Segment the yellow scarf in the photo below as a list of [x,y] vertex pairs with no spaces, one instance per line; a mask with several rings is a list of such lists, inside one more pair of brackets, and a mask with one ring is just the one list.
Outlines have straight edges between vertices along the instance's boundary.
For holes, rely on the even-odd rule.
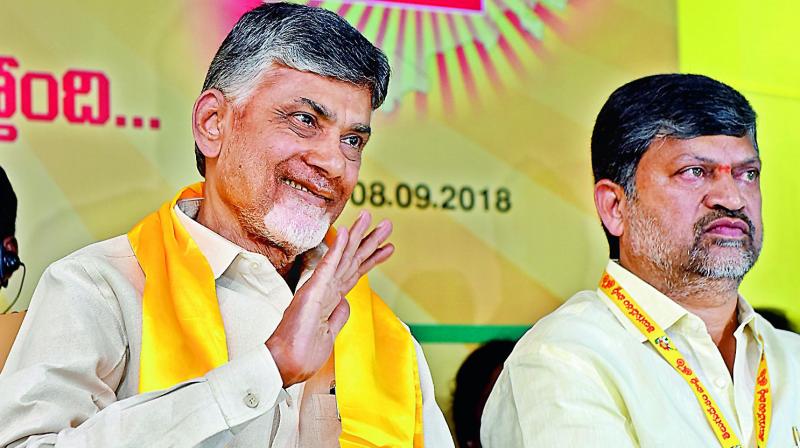
[[[145,274],[139,389],[141,393],[166,388],[183,381],[201,376],[228,361],[226,339],[215,290],[215,279],[209,264],[197,245],[180,223],[173,209],[179,200],[202,197],[203,183],[198,183],[185,188],[172,200],[144,219],[127,234],[136,257]],[[365,447],[422,447],[422,403],[415,348],[408,331],[379,297],[370,288],[364,276],[347,296],[351,311],[349,320],[337,337],[334,347],[337,402],[342,422],[341,446],[346,448]],[[325,240],[329,242],[335,233],[332,228]]]

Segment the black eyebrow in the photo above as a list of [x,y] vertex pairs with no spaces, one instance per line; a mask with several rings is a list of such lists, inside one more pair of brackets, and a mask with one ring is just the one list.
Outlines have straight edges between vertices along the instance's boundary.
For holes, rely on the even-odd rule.
[[[329,121],[336,121],[337,115],[321,104],[308,98],[300,97],[295,102],[307,105],[324,118]],[[354,132],[371,135],[371,128],[368,124],[358,123],[350,127]]]
[[359,133],[368,134],[366,135],[371,135],[371,128],[369,125],[363,124],[357,124],[352,127],[352,131]]
[[313,100],[303,97],[300,98],[295,101],[299,103],[305,104],[311,108],[317,113],[327,120],[332,121],[336,121],[336,114],[327,109],[325,106]]
[[[715,160],[705,157],[692,154],[685,157],[690,158],[703,163],[712,164],[717,164],[721,163]],[[733,164],[733,166],[741,166],[750,164],[755,163],[760,163],[760,157],[757,155],[741,162]]]
[[752,157],[736,165],[738,165],[738,166],[751,164],[756,163],[761,163],[760,157],[758,155],[753,157]]

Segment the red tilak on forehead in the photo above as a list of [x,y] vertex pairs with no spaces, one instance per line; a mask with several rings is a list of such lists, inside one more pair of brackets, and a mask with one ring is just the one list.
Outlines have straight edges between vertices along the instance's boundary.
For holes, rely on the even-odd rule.
[[723,174],[730,174],[732,169],[730,165],[719,165],[717,168],[718,171]]

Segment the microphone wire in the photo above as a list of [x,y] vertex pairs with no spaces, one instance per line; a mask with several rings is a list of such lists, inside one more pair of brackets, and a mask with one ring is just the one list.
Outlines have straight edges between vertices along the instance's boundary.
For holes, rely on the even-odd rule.
[[20,262],[20,265],[23,269],[22,277],[21,281],[20,286],[17,293],[15,298],[1,314],[6,314],[15,304],[18,300],[21,294],[21,291],[23,287],[27,269],[24,263]]

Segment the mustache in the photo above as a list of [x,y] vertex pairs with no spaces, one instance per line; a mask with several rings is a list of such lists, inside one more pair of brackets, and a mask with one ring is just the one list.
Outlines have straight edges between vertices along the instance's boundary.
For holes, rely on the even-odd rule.
[[754,239],[755,233],[755,227],[751,219],[743,212],[739,210],[732,210],[720,207],[715,209],[697,221],[694,226],[695,234],[698,239],[703,232],[705,228],[718,219],[725,218],[738,219],[744,222],[748,228],[748,236],[751,240]]
[[340,193],[342,189],[341,179],[332,179],[327,176],[317,168],[308,166],[302,167],[292,164],[284,164],[278,168],[279,177],[302,181],[312,184],[317,190],[332,193]]

